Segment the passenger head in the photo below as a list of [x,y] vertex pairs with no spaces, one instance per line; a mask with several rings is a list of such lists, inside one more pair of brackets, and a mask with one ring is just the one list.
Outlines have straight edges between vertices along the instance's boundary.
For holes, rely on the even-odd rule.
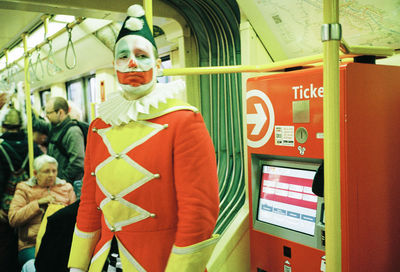
[[17,132],[21,129],[22,125],[22,117],[20,111],[16,110],[15,108],[11,108],[6,114],[3,119],[2,124],[3,132]]
[[46,116],[51,123],[53,124],[57,124],[63,121],[67,118],[69,110],[69,108],[67,100],[62,97],[53,97],[51,98],[50,98],[46,105],[45,109],[46,113]]
[[55,183],[58,171],[58,163],[56,159],[48,155],[44,154],[35,158],[33,165],[34,171],[34,176],[36,177],[37,183],[40,187],[44,187],[53,186]]
[[114,51],[114,67],[116,71],[119,84],[123,90],[123,94],[126,99],[133,100],[138,99],[148,94],[154,89],[156,82],[157,71],[161,66],[161,61],[158,57],[155,41],[145,18],[145,14],[143,8],[139,5],[132,5],[128,10],[128,16],[125,21],[116,40]]
[[46,145],[48,136],[43,132],[38,130],[34,130],[36,131],[33,131],[33,141],[38,144],[41,145]]

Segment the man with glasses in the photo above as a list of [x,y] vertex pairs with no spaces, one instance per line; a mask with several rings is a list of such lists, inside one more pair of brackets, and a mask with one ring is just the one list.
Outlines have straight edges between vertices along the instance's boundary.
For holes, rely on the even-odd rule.
[[[81,129],[77,126],[70,126],[65,132],[65,128],[68,126],[72,119],[69,115],[69,108],[68,103],[63,97],[52,97],[47,103],[45,108],[46,116],[50,123],[44,121],[34,117],[33,128],[34,130],[45,131],[47,132],[49,144],[48,145],[47,154],[53,157],[58,161],[59,165],[58,177],[67,181],[73,184],[77,181],[81,180],[83,176],[83,170],[85,149],[84,142],[84,136]],[[79,189],[74,185],[75,193],[80,194]],[[61,144],[56,144],[61,138]]]

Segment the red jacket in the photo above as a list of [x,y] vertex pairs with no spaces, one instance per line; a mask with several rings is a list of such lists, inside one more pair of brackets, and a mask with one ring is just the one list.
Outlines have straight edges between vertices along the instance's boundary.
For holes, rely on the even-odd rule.
[[215,151],[201,115],[189,110],[170,110],[174,103],[171,99],[164,107],[170,112],[166,114],[163,108],[156,109],[160,114],[152,112],[148,115],[142,115],[138,121],[132,121],[126,125],[111,127],[99,119],[94,120],[90,126],[85,159],[85,170],[81,200],[70,258],[69,266],[86,270],[91,259],[90,271],[101,271],[109,251],[112,237],[116,236],[124,271],[164,271],[173,247],[179,256],[183,248],[205,241],[211,237],[219,211],[217,172],[216,166]]

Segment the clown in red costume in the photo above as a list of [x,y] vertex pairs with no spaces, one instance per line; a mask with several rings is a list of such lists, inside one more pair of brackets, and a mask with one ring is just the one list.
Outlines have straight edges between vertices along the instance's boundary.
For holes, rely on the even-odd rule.
[[118,265],[124,272],[143,271],[172,271],[203,272],[218,238],[213,233],[219,210],[218,186],[215,153],[213,145],[201,115],[196,108],[174,97],[186,86],[180,81],[164,84],[156,83],[156,74],[160,66],[155,43],[144,16],[142,6],[134,5],[128,9],[128,15],[116,40],[114,65],[122,91],[109,94],[107,101],[99,105],[99,117],[92,122],[89,129],[85,160],[85,171],[81,198],[69,261],[70,271],[90,271],[97,272],[106,271],[112,257],[118,260]]

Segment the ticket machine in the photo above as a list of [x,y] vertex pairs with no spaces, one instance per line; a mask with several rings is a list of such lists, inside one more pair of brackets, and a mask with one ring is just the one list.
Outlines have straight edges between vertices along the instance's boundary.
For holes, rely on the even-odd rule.
[[[264,272],[300,272],[325,271],[325,230],[324,199],[313,194],[311,188],[316,171],[323,161],[323,81],[322,68],[309,68],[274,75],[251,78],[247,83],[247,129],[250,211],[251,271]],[[400,250],[396,249],[400,241],[400,222],[396,212],[399,206],[400,184],[400,134],[400,67],[355,63],[340,66],[340,138],[342,271],[391,271],[400,257]]]

